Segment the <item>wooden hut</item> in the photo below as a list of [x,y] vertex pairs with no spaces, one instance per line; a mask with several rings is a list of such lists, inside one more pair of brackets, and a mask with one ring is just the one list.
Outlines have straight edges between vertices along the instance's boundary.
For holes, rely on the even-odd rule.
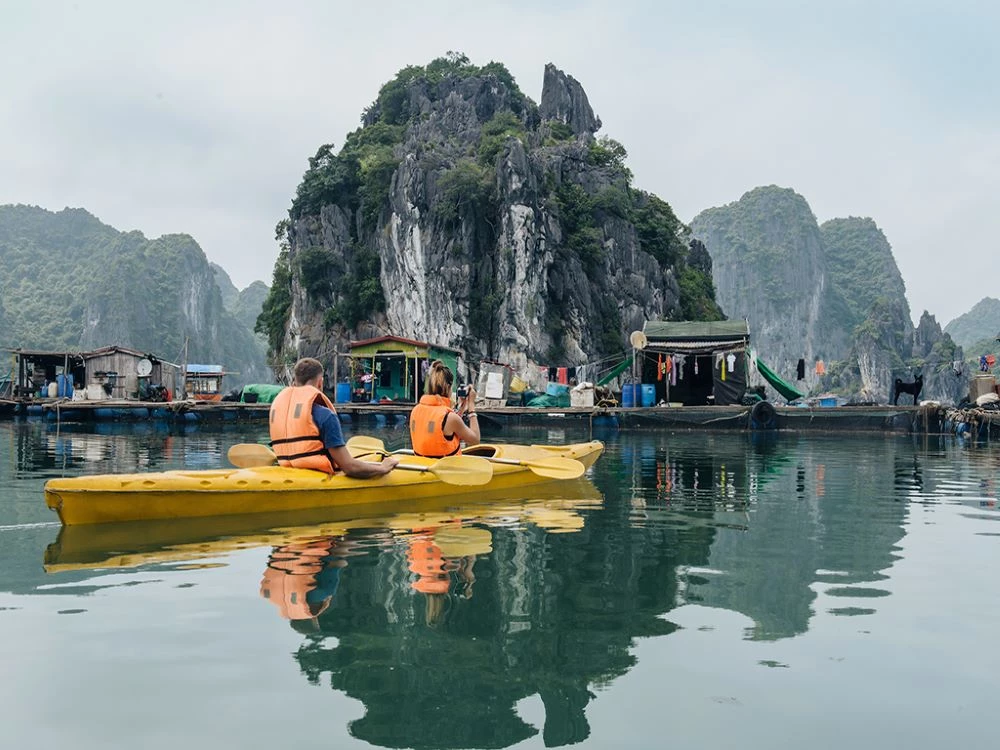
[[109,397],[114,399],[167,400],[159,395],[159,388],[166,389],[172,398],[177,393],[180,382],[180,369],[178,365],[163,360],[151,354],[120,346],[109,346],[80,354],[85,366],[88,398],[96,393],[95,385],[99,385]]
[[645,346],[636,352],[642,384],[654,394],[654,403],[666,402],[686,405],[739,404],[746,392],[750,341],[748,323],[743,320],[733,321],[647,321],[643,328]]
[[51,351],[19,349],[8,349],[12,356],[10,387],[10,397],[17,400],[30,400],[40,398],[69,398],[93,400],[111,399],[132,400],[163,400],[167,391],[174,394],[179,383],[179,369],[177,365],[162,360],[154,355],[119,346],[110,346],[90,351]]
[[[385,399],[396,401],[415,403],[423,392],[425,376],[431,360],[440,359],[461,379],[459,367],[465,355],[461,350],[395,336],[387,335],[370,339],[351,342],[349,357],[349,373],[338,372],[337,401],[346,401],[348,393],[351,401],[379,401]],[[350,385],[342,389],[343,383]]]

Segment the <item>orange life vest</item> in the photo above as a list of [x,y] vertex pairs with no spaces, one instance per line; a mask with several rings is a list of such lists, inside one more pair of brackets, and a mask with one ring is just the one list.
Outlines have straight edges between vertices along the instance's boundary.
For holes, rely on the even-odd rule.
[[451,583],[449,569],[438,545],[434,543],[429,536],[421,535],[410,540],[407,552],[410,571],[418,575],[418,580],[411,582],[411,587],[419,592],[427,594],[441,594],[448,593]]
[[414,452],[421,456],[438,458],[460,453],[460,439],[457,435],[445,436],[445,422],[451,411],[451,404],[448,398],[436,395],[424,395],[411,412],[409,422],[411,441]]
[[281,466],[309,469],[332,473],[337,469],[321,440],[319,430],[312,417],[312,406],[316,401],[334,411],[334,406],[320,390],[312,386],[288,386],[277,395],[271,405],[269,414],[271,443]]
[[328,602],[312,606],[307,601],[307,596],[316,586],[316,577],[323,569],[323,558],[330,553],[330,540],[324,539],[301,544],[290,545],[273,551],[261,583],[260,595],[274,604],[283,618],[290,620],[310,619],[326,609]]

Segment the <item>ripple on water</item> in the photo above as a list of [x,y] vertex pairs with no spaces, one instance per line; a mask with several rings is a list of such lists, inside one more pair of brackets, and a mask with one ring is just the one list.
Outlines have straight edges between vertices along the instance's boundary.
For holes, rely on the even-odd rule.
[[843,607],[841,608],[832,608],[827,610],[828,613],[837,616],[853,616],[872,615],[878,611],[872,608],[848,607]]
[[825,591],[826,595],[841,597],[878,598],[891,596],[891,592],[882,589],[858,587],[833,587]]

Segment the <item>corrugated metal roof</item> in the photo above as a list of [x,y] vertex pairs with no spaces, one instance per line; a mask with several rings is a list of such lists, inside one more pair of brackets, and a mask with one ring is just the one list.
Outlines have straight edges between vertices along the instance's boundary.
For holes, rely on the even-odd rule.
[[350,347],[354,349],[382,343],[399,343],[426,349],[430,348],[441,350],[454,352],[462,354],[462,350],[451,347],[406,338],[392,335],[385,335],[374,338],[354,341],[350,341]]
[[730,341],[734,339],[749,339],[749,329],[746,320],[730,320],[728,321],[648,321],[644,324],[643,331],[650,343],[667,341],[684,340],[698,340],[704,345],[720,341]]
[[662,340],[650,340],[645,350],[678,352],[676,351],[702,351],[707,352],[734,349],[742,349],[746,347],[747,340],[743,338],[731,339],[695,340],[666,339]]

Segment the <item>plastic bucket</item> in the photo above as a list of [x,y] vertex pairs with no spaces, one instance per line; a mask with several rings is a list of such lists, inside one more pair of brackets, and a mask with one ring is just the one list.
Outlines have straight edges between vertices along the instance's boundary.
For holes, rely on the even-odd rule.
[[656,393],[655,384],[641,384],[641,403],[642,407],[650,407],[655,406],[656,401],[655,398]]
[[351,395],[352,391],[351,384],[347,382],[342,382],[336,384],[335,401],[337,403],[349,403],[351,400]]
[[622,390],[621,406],[625,408],[631,408],[635,406],[635,394],[636,390],[639,386],[635,384],[624,384]]

